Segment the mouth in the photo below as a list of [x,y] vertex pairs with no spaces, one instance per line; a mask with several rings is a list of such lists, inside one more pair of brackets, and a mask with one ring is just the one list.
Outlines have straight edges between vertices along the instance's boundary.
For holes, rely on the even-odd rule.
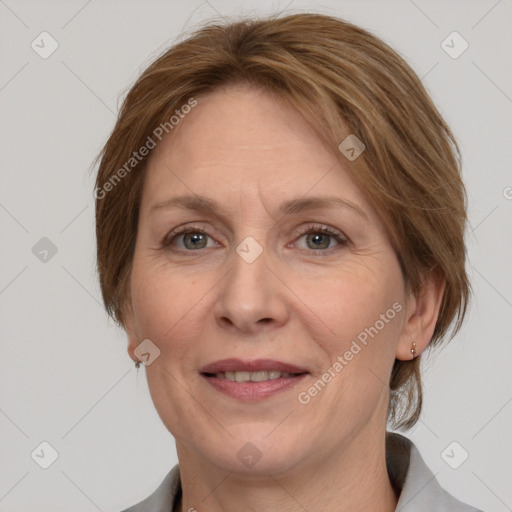
[[304,375],[306,373],[294,373],[271,370],[265,370],[250,372],[241,370],[239,371],[231,371],[212,373],[202,373],[207,377],[214,377],[220,379],[225,379],[234,382],[263,382],[283,378],[296,377],[300,375]]
[[264,359],[245,361],[238,359],[225,359],[205,366],[200,371],[201,376],[215,389],[233,398],[250,401],[268,398],[295,385],[309,374],[307,370],[292,364],[274,360]]

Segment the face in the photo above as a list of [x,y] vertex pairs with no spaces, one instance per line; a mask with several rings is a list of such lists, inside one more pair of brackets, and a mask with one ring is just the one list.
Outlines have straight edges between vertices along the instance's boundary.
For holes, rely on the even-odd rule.
[[176,439],[179,454],[229,471],[278,473],[325,462],[330,455],[384,430],[387,415],[389,375],[399,346],[405,343],[405,291],[400,266],[378,215],[349,176],[345,159],[337,149],[328,146],[298,112],[271,94],[246,87],[229,87],[202,97],[177,128],[153,150],[145,179],[131,279],[130,354],[142,340],[149,339],[161,353],[145,367],[151,396],[163,422]]

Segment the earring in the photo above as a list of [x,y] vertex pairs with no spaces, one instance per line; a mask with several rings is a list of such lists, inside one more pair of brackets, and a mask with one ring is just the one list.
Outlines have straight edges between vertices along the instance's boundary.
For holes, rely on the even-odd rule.
[[140,366],[140,361],[135,361],[135,366],[137,369],[138,370]]
[[416,349],[416,343],[414,342],[412,342],[411,355],[411,360],[415,358],[417,352]]

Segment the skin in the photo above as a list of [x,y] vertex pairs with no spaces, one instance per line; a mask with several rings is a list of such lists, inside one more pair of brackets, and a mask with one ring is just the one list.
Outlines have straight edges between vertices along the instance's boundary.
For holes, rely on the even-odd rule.
[[[349,176],[347,162],[337,149],[327,145],[301,115],[280,98],[249,86],[228,86],[198,98],[198,106],[152,151],[145,179],[131,279],[131,291],[127,327],[130,356],[136,361],[134,350],[142,340],[149,339],[160,349],[160,356],[145,368],[150,392],[160,418],[175,438],[184,494],[178,510],[236,511],[240,510],[279,511],[394,511],[397,503],[385,466],[385,439],[390,373],[395,359],[410,359],[413,340],[418,354],[426,347],[434,331],[444,285],[442,280],[428,277],[420,297],[407,296],[399,264],[378,214]],[[301,383],[268,399],[250,402],[237,400],[214,389],[198,372],[205,364],[231,357],[247,359],[272,358],[306,368],[309,373]],[[358,334],[371,326],[396,302],[404,306],[307,405],[299,402],[298,395],[309,388],[344,354]],[[344,207],[316,209],[283,216],[278,210],[283,201],[310,196],[336,196],[357,205],[366,216]],[[154,205],[185,193],[215,199],[226,212],[219,215],[175,208],[150,208]],[[248,235],[254,238],[264,250],[256,260],[248,264],[235,250]],[[262,456],[252,467],[245,467],[236,454],[250,441]],[[198,250],[189,235],[168,236],[173,229],[187,225],[189,233],[206,232]],[[318,226],[336,230],[345,244],[319,232]],[[314,224],[309,236],[296,231]]]

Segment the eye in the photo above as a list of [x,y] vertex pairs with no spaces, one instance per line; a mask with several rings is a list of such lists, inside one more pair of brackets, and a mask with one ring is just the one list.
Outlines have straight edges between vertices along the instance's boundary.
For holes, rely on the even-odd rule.
[[167,235],[162,244],[165,247],[176,245],[175,242],[182,242],[177,244],[179,250],[191,252],[192,251],[217,246],[216,244],[207,246],[209,236],[205,231],[205,226],[197,227],[199,226],[184,226],[186,227],[178,228]]
[[[299,247],[302,249],[319,256],[329,253],[337,247],[345,246],[350,242],[339,232],[329,227],[320,225],[313,224],[295,230],[295,233],[301,235],[299,239],[305,238],[306,247]],[[215,247],[219,247],[218,243],[214,241],[208,246],[208,239],[213,239],[207,234],[205,225],[188,225],[176,229],[170,232],[161,243],[164,248],[175,247],[178,251],[187,252]]]
[[[348,244],[348,240],[338,231],[326,226],[316,225],[310,225],[303,228],[299,228],[296,232],[303,236],[299,238],[301,239],[305,237],[306,249],[314,252],[329,252],[337,246],[345,246]],[[336,242],[333,247],[332,241]]]

